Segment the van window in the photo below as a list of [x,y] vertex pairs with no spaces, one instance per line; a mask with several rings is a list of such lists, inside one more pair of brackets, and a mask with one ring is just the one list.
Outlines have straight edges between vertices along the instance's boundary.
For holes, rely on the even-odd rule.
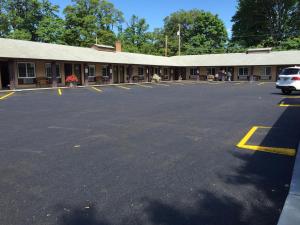
[[288,69],[284,69],[281,73],[280,75],[295,75],[300,73],[300,69],[294,68],[286,68]]

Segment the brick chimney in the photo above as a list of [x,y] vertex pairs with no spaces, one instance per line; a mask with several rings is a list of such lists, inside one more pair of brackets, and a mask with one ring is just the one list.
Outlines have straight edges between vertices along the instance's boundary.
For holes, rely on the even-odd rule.
[[122,52],[122,47],[121,40],[120,42],[119,40],[115,42],[115,51],[118,52]]

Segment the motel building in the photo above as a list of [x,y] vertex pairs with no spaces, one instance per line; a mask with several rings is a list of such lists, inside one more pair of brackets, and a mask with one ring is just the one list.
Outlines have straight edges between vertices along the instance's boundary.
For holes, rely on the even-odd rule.
[[250,49],[244,53],[197,55],[168,57],[122,52],[121,42],[116,42],[115,47],[95,44],[90,48],[77,47],[62,45],[7,39],[0,38],[0,89],[12,89],[35,88],[65,86],[65,80],[68,75],[76,75],[79,81],[78,85],[87,85],[142,82],[149,82],[154,74],[158,74],[165,81],[171,81],[180,79],[187,80],[206,80],[209,75],[214,75],[222,71],[230,71],[232,75],[232,80],[237,81],[257,80],[260,81],[276,81],[281,70],[286,67],[291,66],[300,65],[300,51],[274,51],[270,48],[258,49]]

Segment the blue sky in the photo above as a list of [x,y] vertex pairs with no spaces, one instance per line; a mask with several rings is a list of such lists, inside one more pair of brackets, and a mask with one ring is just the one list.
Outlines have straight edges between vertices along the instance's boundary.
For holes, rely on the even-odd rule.
[[[212,12],[214,14],[218,14],[221,19],[223,20],[228,31],[230,34],[231,26],[232,26],[231,19],[235,12],[237,4],[237,0],[110,0],[110,2],[114,3],[115,7],[122,11],[124,13],[125,19],[129,19],[132,14],[145,18],[150,26],[150,31],[157,27],[163,27],[163,19],[171,13],[181,9],[189,10],[194,8],[201,9]],[[61,10],[67,5],[71,3],[71,0],[50,0],[51,2],[56,4],[60,6]]]

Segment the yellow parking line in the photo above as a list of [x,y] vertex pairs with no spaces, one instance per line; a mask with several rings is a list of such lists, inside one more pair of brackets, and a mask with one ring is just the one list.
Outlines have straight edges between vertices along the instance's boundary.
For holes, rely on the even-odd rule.
[[285,104],[284,101],[281,101],[279,105],[277,106],[284,107],[300,107],[300,104]]
[[132,89],[124,86],[116,85],[116,87],[128,90]]
[[0,100],[2,100],[14,94],[16,92],[11,92],[5,95],[0,97]]
[[62,95],[62,91],[59,87],[57,90],[58,91],[58,95],[61,96]]
[[160,86],[168,86],[170,85],[158,83],[150,83],[152,84]]
[[93,89],[98,92],[102,92],[104,91],[100,89],[95,87],[90,87]]
[[135,85],[147,88],[153,88],[153,87],[141,84],[136,83],[138,84]]
[[262,82],[260,83],[256,84],[258,85],[264,85],[266,83]]
[[248,141],[256,131],[257,129],[262,128],[270,128],[272,127],[257,126],[253,126],[248,132],[241,140],[236,146],[238,147],[238,148],[251,150],[256,151],[260,151],[278,154],[290,156],[295,156],[296,152],[296,150],[291,148],[287,148],[273,147],[262,146],[250,145],[246,144]]

